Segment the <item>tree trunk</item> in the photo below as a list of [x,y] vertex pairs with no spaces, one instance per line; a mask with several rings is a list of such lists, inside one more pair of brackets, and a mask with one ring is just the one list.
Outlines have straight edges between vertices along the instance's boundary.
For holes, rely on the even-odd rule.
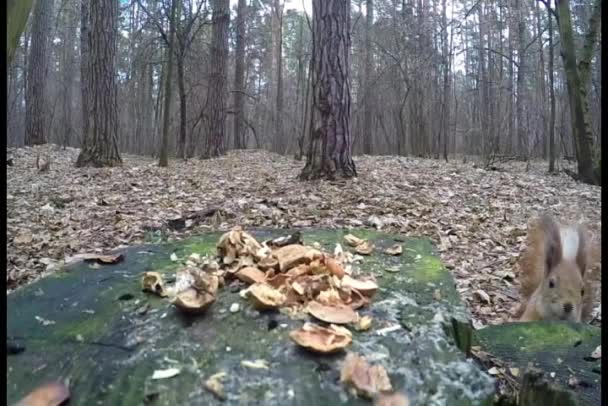
[[523,0],[516,0],[517,4],[517,19],[518,56],[517,85],[516,112],[517,130],[517,135],[518,155],[523,156],[528,156],[528,138],[524,126],[524,108],[525,86],[526,62],[525,50],[526,42],[526,24],[524,12]]
[[179,0],[171,0],[170,29],[169,42],[167,46],[166,53],[165,86],[164,99],[164,106],[163,129],[161,145],[159,156],[159,167],[168,167],[169,130],[171,103],[172,85],[171,87],[172,79],[173,58],[174,48],[176,13],[177,4]]
[[6,5],[7,9],[7,65],[12,62],[15,50],[19,42],[20,37],[24,30],[32,6],[33,0],[8,0]]
[[492,147],[488,132],[488,113],[489,101],[487,97],[488,76],[486,66],[485,45],[485,17],[483,3],[480,3],[478,7],[479,19],[479,97],[479,106],[481,130],[481,154],[484,156],[492,154]]
[[283,112],[283,69],[282,58],[283,32],[282,28],[283,20],[283,10],[284,4],[279,0],[274,0],[273,5],[272,27],[273,47],[272,55],[274,68],[273,70],[276,74],[276,93],[272,95],[275,99],[275,126],[274,131],[276,139],[275,145],[279,147],[277,152],[284,154],[287,145],[287,141],[284,136],[283,131],[283,122],[282,118]]
[[547,158],[547,151],[548,143],[547,134],[546,111],[545,70],[544,59],[543,34],[541,22],[541,15],[539,2],[535,0],[535,11],[537,26],[537,39],[539,46],[539,74],[538,87],[540,95],[540,106],[542,142],[542,152],[541,156],[545,159]]
[[48,65],[48,59],[47,51],[50,34],[53,5],[53,0],[47,0],[45,1],[36,1],[34,8],[33,15],[31,44],[28,69],[27,74],[26,112],[25,123],[26,130],[25,135],[25,145],[35,145],[47,143],[47,127],[45,123],[45,93]]
[[365,38],[365,43],[364,47],[365,59],[363,87],[364,91],[364,109],[363,130],[361,135],[363,139],[363,150],[364,154],[371,155],[372,151],[373,138],[372,125],[372,107],[374,104],[372,97],[373,93],[371,89],[373,53],[372,50],[372,37],[373,15],[374,11],[373,0],[366,0],[366,15]]
[[75,64],[75,43],[76,37],[73,24],[77,21],[78,16],[77,11],[73,8],[76,4],[70,3],[64,10],[66,17],[64,21],[66,25],[63,31],[63,40],[65,45],[62,50],[62,55],[63,107],[62,126],[64,133],[61,141],[64,147],[71,145],[73,128],[72,118],[73,83]]
[[555,117],[556,113],[555,111],[556,105],[554,83],[554,59],[553,36],[553,17],[548,4],[547,5],[548,30],[549,42],[548,44],[549,48],[549,60],[548,65],[549,83],[550,105],[549,136],[549,172],[551,173],[555,171],[555,160],[556,156],[555,145]]
[[82,149],[87,148],[88,139],[87,135],[89,130],[90,122],[89,116],[90,94],[90,73],[89,69],[90,61],[90,51],[89,47],[90,39],[90,23],[89,19],[90,7],[90,0],[81,0],[81,9],[80,17],[81,21],[80,30],[80,78],[81,100],[81,114],[82,130],[80,138]]
[[450,117],[450,103],[449,99],[450,93],[450,71],[451,67],[450,60],[450,55],[448,52],[447,18],[447,11],[446,0],[442,0],[442,48],[444,66],[443,67],[443,84],[442,107],[442,126],[441,130],[443,143],[442,148],[443,157],[446,162],[448,161],[448,153],[447,149],[448,141],[448,132]]
[[357,175],[352,155],[352,136],[350,130],[350,97],[349,78],[350,26],[350,0],[313,0],[313,76],[312,81],[313,99],[307,161],[300,175],[301,179],[334,179],[340,177],[349,178]]
[[87,104],[88,109],[85,114],[89,114],[89,122],[87,131],[84,135],[83,145],[76,163],[76,167],[91,166],[95,167],[118,166],[122,164],[117,145],[118,128],[117,90],[114,68],[116,49],[118,2],[114,0],[96,0],[89,3],[87,12],[90,31],[88,36],[89,63],[86,69],[89,78],[86,91],[90,92]]
[[245,76],[245,46],[246,20],[245,15],[247,8],[246,0],[239,0],[237,8],[236,25],[236,50],[235,57],[234,102],[235,115],[234,118],[234,145],[235,149],[241,149],[245,148],[244,142],[243,125],[244,106]]
[[177,70],[178,87],[180,106],[180,129],[178,147],[178,156],[185,160],[187,156],[186,150],[187,134],[186,121],[187,123],[187,104],[185,86],[184,68],[185,50],[180,48],[177,64]]
[[229,0],[212,0],[213,12],[212,22],[211,67],[211,71],[209,77],[209,85],[207,106],[209,111],[207,123],[207,128],[205,136],[206,141],[203,158],[217,157],[225,153],[225,126],[226,110],[225,101],[226,97],[225,93],[226,89],[226,71],[228,52],[228,32],[230,16],[229,11]]
[[591,184],[599,184],[599,174],[594,170],[593,159],[593,140],[588,115],[588,105],[586,99],[586,84],[583,80],[588,80],[588,74],[599,22],[594,22],[595,18],[599,21],[601,9],[601,0],[595,0],[594,8],[585,41],[586,42],[580,62],[577,66],[571,16],[569,4],[569,0],[556,0],[561,46],[561,54],[565,72],[568,90],[571,115],[571,122],[576,156],[578,164],[578,176],[581,181]]

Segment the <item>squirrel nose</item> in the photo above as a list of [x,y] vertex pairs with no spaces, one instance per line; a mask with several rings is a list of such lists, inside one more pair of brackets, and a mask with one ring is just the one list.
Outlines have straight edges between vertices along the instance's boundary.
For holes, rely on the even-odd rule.
[[573,306],[572,303],[565,303],[563,307],[565,312],[565,313],[569,313],[573,310]]

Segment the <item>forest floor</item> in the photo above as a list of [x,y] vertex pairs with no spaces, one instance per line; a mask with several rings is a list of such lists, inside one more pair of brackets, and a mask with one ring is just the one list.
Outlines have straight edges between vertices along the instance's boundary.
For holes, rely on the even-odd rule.
[[[546,210],[566,221],[584,221],[594,238],[599,242],[601,226],[601,188],[575,182],[565,174],[548,175],[545,162],[532,162],[527,171],[525,163],[512,162],[503,165],[501,171],[486,171],[460,160],[447,163],[437,160],[382,156],[355,157],[359,177],[350,181],[332,182],[301,182],[296,179],[304,163],[264,151],[230,152],[226,157],[210,160],[171,161],[169,168],[159,168],[154,159],[125,155],[123,168],[73,168],[79,150],[48,145],[34,148],[9,149],[6,156],[14,162],[7,170],[7,283],[9,290],[53,271],[75,254],[107,251],[122,246],[153,242],[163,236],[176,239],[211,230],[227,230],[234,226],[257,227],[373,228],[431,239],[436,244],[444,264],[453,272],[458,288],[469,307],[476,327],[504,322],[512,315],[518,299],[516,260],[524,244],[528,221]],[[37,152],[51,157],[50,172],[39,174],[36,168]]]

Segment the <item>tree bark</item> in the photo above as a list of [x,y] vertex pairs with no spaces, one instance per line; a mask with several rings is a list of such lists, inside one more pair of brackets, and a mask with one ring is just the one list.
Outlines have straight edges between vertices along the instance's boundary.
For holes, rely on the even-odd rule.
[[450,104],[449,100],[450,92],[450,73],[451,67],[450,60],[450,56],[448,52],[447,17],[447,11],[446,0],[442,0],[442,42],[443,64],[443,84],[442,107],[442,121],[441,132],[443,136],[439,139],[443,141],[443,145],[439,145],[442,149],[443,157],[446,162],[448,161],[448,152],[447,148],[448,144],[448,132],[450,117]]
[[554,83],[554,59],[553,36],[553,17],[549,6],[547,3],[548,32],[549,40],[548,46],[549,46],[549,57],[548,65],[549,83],[550,105],[549,136],[549,172],[552,173],[555,171],[555,160],[556,156],[555,145],[555,123],[556,107]]
[[87,135],[89,130],[90,123],[89,116],[90,112],[89,108],[90,102],[90,73],[89,69],[90,61],[90,51],[89,47],[90,39],[90,23],[89,19],[90,9],[90,0],[81,0],[80,15],[81,22],[80,29],[80,78],[81,100],[81,120],[82,124],[81,141],[81,146],[83,149],[87,148],[88,139]]
[[246,22],[245,14],[247,9],[247,4],[246,0],[239,0],[237,5],[236,28],[236,46],[235,57],[234,102],[235,115],[234,116],[234,145],[235,149],[245,149],[243,129],[244,102],[245,80],[245,44]]
[[272,9],[272,27],[273,47],[272,45],[273,70],[276,74],[276,80],[273,97],[275,97],[275,126],[274,131],[276,140],[275,144],[278,148],[278,152],[282,154],[284,153],[287,145],[287,141],[284,136],[283,131],[283,122],[282,118],[283,112],[283,70],[282,57],[283,35],[283,12],[284,4],[279,0],[274,0]]
[[364,50],[365,54],[364,79],[363,83],[364,89],[364,107],[363,130],[361,135],[363,138],[363,153],[371,156],[373,144],[372,119],[373,93],[371,89],[372,73],[373,68],[372,65],[373,56],[372,47],[372,32],[374,8],[373,4],[373,0],[366,0],[366,14],[365,37],[365,41]]
[[185,87],[184,58],[184,49],[179,49],[179,56],[177,59],[177,71],[178,87],[180,106],[180,128],[178,146],[178,156],[185,160],[187,156],[186,150],[187,134],[186,122],[187,120],[187,104]]
[[598,19],[601,11],[601,0],[595,0],[594,8],[586,37],[581,60],[577,66],[569,0],[556,0],[561,47],[561,54],[565,72],[570,104],[572,132],[574,140],[575,152],[578,164],[578,176],[581,181],[591,184],[600,184],[599,174],[594,170],[593,141],[588,115],[588,104],[586,100],[586,89],[589,69],[599,22],[594,22],[594,19]]
[[64,21],[65,27],[63,33],[63,40],[64,46],[62,50],[62,59],[63,105],[62,126],[64,133],[62,140],[63,146],[65,147],[71,144],[72,134],[73,129],[72,124],[72,110],[73,88],[72,83],[74,75],[74,64],[75,60],[74,49],[76,34],[73,29],[74,15],[76,15],[70,3],[64,10],[66,17]]
[[524,11],[523,0],[516,0],[517,6],[517,27],[518,49],[518,56],[517,83],[517,87],[516,110],[518,155],[523,156],[528,156],[528,138],[524,126],[524,107],[525,91],[526,57],[525,53],[526,49],[526,24]]
[[217,157],[225,153],[225,130],[226,108],[225,104],[226,94],[226,71],[228,51],[228,32],[230,16],[229,11],[229,0],[213,0],[212,4],[213,10],[212,22],[211,67],[209,78],[208,100],[207,104],[209,112],[207,122],[207,130],[205,136],[206,140],[203,158]]
[[350,129],[350,106],[351,102],[349,83],[350,22],[350,0],[313,0],[313,74],[312,81],[313,99],[307,161],[300,175],[303,180],[324,178],[329,179],[353,177],[357,175],[352,155],[352,135]]
[[15,50],[19,42],[19,40],[25,28],[30,12],[33,0],[8,0],[6,7],[7,7],[7,63],[9,64],[12,62]]
[[114,66],[115,62],[116,48],[118,1],[114,0],[94,0],[89,3],[86,12],[90,29],[87,46],[90,53],[86,69],[88,78],[86,91],[89,91],[88,108],[85,114],[89,115],[88,129],[84,135],[83,146],[76,162],[76,167],[91,166],[95,167],[118,166],[122,164],[117,144],[118,132],[117,87],[116,85]]
[[26,111],[25,124],[26,128],[25,137],[25,145],[37,145],[46,143],[47,139],[45,117],[45,108],[46,102],[45,98],[48,66],[48,56],[47,51],[50,34],[53,5],[53,0],[48,0],[44,1],[37,1],[34,6],[32,28],[31,44],[27,75]]
[[172,88],[171,84],[172,80],[173,57],[174,49],[175,33],[176,11],[178,0],[171,0],[170,28],[169,41],[166,51],[165,87],[164,98],[164,106],[163,131],[161,145],[159,155],[159,167],[168,167],[169,130],[171,104]]

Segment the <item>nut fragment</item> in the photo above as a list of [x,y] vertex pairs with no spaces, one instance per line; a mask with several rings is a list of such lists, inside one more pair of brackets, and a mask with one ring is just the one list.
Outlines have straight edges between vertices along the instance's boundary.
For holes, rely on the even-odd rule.
[[352,335],[349,330],[332,324],[327,328],[310,323],[305,323],[301,328],[290,333],[290,338],[299,345],[314,352],[323,353],[331,353],[342,350],[352,342]]
[[251,300],[255,308],[259,310],[270,309],[275,309],[281,306],[285,302],[286,298],[282,293],[268,285],[261,283],[257,283],[248,288],[248,296]]
[[161,274],[157,272],[145,272],[142,278],[142,290],[151,292],[163,297],[168,296],[165,290],[164,285],[163,279]]

